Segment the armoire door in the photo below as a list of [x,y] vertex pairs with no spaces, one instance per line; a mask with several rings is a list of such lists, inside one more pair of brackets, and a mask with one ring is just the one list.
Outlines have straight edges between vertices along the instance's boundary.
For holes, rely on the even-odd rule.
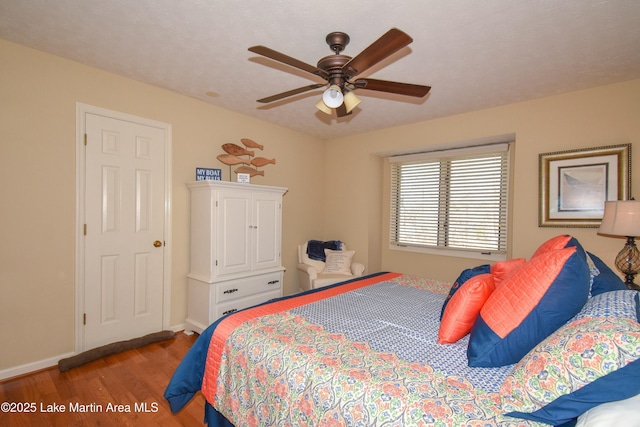
[[254,270],[259,269],[267,269],[281,266],[281,256],[280,252],[281,242],[281,196],[276,194],[268,193],[255,193],[253,199],[253,243],[254,254],[252,267]]
[[251,256],[251,236],[253,231],[251,197],[251,192],[228,190],[220,190],[218,194],[218,198],[216,202],[217,229],[214,237],[217,245],[215,264],[216,275],[226,275],[250,271],[252,267]]

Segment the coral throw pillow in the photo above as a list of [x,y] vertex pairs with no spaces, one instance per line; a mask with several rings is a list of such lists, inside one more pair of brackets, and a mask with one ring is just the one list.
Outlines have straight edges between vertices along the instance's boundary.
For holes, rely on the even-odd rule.
[[462,286],[466,281],[475,276],[482,274],[490,273],[490,265],[488,264],[478,266],[463,270],[450,289],[449,293],[446,298],[443,304],[440,315],[440,319],[442,320],[446,306],[454,295]]
[[590,272],[585,258],[576,246],[563,249],[547,251],[534,257],[521,268],[506,279],[502,286],[496,289],[484,305],[472,329],[467,353],[469,366],[474,367],[495,367],[516,363],[530,350],[578,313],[587,301],[589,293]]
[[494,277],[494,281],[496,288],[500,286],[506,278],[514,272],[518,270],[526,264],[526,258],[516,258],[508,260],[497,262],[491,265],[490,268],[491,273]]
[[573,236],[566,234],[564,235],[559,235],[548,240],[541,244],[536,250],[532,256],[531,259],[535,258],[537,256],[547,252],[574,246],[581,252],[586,256],[586,254],[580,243]]
[[445,308],[443,317],[440,324],[438,339],[438,343],[443,344],[448,344],[456,342],[465,336],[470,332],[475,321],[480,312],[481,308],[495,289],[493,274],[482,274],[468,279],[462,286],[453,296]]

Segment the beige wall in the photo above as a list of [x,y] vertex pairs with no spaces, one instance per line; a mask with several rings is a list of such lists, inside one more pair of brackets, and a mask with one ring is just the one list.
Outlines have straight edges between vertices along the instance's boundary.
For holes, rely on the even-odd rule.
[[[513,256],[528,256],[542,240],[563,232],[571,232],[591,250],[610,263],[623,241],[596,236],[594,229],[542,229],[537,227],[537,155],[543,152],[631,142],[637,147],[640,136],[640,80],[614,85],[329,141],[321,140],[157,88],[0,40],[0,206],[0,343],[0,371],[74,351],[75,188],[76,101],[171,124],[173,144],[173,196],[171,325],[181,325],[186,315],[186,276],[188,269],[188,193],[184,183],[193,179],[196,166],[221,167],[227,179],[228,169],[214,158],[221,153],[220,145],[247,137],[265,145],[265,155],[277,158],[277,165],[266,167],[265,178],[255,178],[254,183],[289,187],[284,199],[283,262],[286,268],[285,294],[297,290],[296,245],[310,238],[341,238],[357,251],[356,259],[366,263],[369,271],[392,270],[451,280],[462,267],[478,264],[474,261],[397,253],[386,249],[388,206],[384,163],[378,152],[443,144],[508,133],[516,134],[514,198]],[[632,159],[638,164],[640,152],[636,148]],[[632,187],[639,188],[637,176]]]
[[[512,166],[513,183],[511,187],[512,257],[529,257],[540,243],[556,234],[569,233],[578,238],[586,248],[611,265],[624,240],[598,236],[594,228],[538,228],[538,155],[542,153],[628,143],[632,144],[632,163],[637,166],[640,162],[640,79],[629,82],[611,85],[489,109],[328,141],[326,145],[327,166],[326,201],[325,221],[327,234],[347,236],[360,261],[366,263],[369,271],[384,270],[415,274],[453,282],[461,269],[483,263],[482,261],[401,252],[388,249],[388,172],[384,161],[375,161],[376,154],[392,151],[414,150],[515,133],[515,154]],[[640,188],[640,174],[633,175],[632,190]],[[419,108],[428,108],[428,102]]]
[[323,173],[324,148],[321,140],[239,114],[215,107],[197,100],[0,40],[0,195],[0,342],[4,343],[0,352],[0,370],[64,354],[74,350],[75,271],[76,101],[171,124],[173,147],[173,194],[172,261],[171,325],[183,324],[186,313],[186,275],[188,271],[189,196],[185,183],[195,178],[195,167],[217,167],[223,170],[224,179],[228,181],[228,167],[218,162],[216,156],[223,153],[220,146],[228,142],[240,143],[240,138],[251,138],[265,146],[264,157],[277,158],[277,164],[265,166],[265,177],[254,177],[252,183],[288,187],[283,204],[283,262],[285,266],[285,293],[291,293],[298,289],[296,244],[301,240],[322,232],[322,211],[318,208],[318,195],[322,195],[323,183],[316,178]]

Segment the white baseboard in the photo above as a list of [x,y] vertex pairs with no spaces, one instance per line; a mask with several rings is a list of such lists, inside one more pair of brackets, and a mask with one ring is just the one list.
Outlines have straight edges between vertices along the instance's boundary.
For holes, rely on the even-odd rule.
[[68,353],[41,360],[17,366],[5,369],[0,371],[0,381],[26,374],[36,371],[52,367],[57,365],[59,360],[65,358],[70,357],[76,354],[73,352]]
[[185,323],[181,323],[183,324],[176,325],[169,327],[169,330],[171,330],[177,333],[177,332],[181,331],[185,329]]
[[[68,353],[41,360],[5,369],[0,371],[0,381],[48,368],[52,367],[57,365],[59,360],[76,355],[78,353],[72,352]],[[181,331],[185,329],[185,323],[172,326],[169,329],[175,332]]]

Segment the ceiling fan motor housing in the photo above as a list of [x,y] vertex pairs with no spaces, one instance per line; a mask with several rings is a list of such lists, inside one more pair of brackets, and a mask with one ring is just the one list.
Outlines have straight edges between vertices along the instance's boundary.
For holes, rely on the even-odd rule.
[[350,41],[350,37],[346,33],[342,32],[331,32],[326,37],[326,43],[330,46],[331,50],[338,54],[343,51]]
[[327,72],[329,77],[328,78],[329,84],[336,85],[342,87],[346,80],[342,67],[352,59],[349,56],[336,54],[337,55],[331,55],[323,58],[318,61],[317,67]]
[[318,61],[317,67],[327,72],[328,76],[328,81],[330,85],[336,85],[343,89],[344,89],[344,85],[348,79],[342,67],[352,59],[350,56],[340,55],[340,54],[350,42],[350,38],[349,35],[343,32],[331,32],[326,37],[326,42],[335,54],[323,58]]

